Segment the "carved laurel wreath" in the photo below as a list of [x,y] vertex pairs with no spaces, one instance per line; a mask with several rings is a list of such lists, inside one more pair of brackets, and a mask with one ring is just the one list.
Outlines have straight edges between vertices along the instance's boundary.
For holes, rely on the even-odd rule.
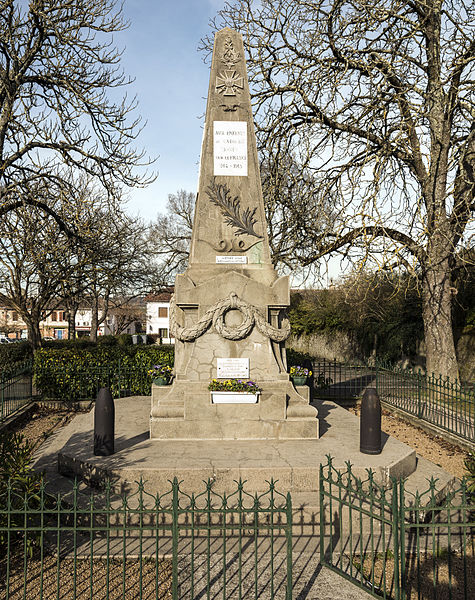
[[235,236],[239,236],[245,234],[262,239],[262,236],[255,231],[254,226],[257,222],[255,215],[257,207],[252,210],[248,208],[241,212],[240,201],[238,196],[232,197],[229,189],[226,184],[217,184],[214,178],[211,184],[207,189],[206,192],[211,202],[219,207],[226,223],[235,229]]
[[[256,307],[240,299],[235,293],[231,293],[229,297],[220,300],[210,307],[201,318],[193,326],[185,328],[178,325],[176,321],[176,307],[173,295],[170,304],[170,329],[173,336],[184,343],[193,341],[205,333],[212,324],[219,335],[225,339],[236,340],[245,338],[251,331],[254,326],[265,336],[276,342],[283,342],[290,334],[290,323],[286,318],[282,324],[282,328],[272,327]],[[225,325],[224,321],[225,313],[233,309],[240,311],[244,318],[240,325],[231,327]]]

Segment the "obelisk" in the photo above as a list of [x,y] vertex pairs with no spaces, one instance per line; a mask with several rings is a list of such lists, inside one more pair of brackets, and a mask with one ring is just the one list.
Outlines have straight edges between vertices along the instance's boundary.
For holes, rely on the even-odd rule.
[[[290,381],[286,368],[285,341],[291,331],[284,311],[289,305],[289,283],[287,277],[279,277],[271,263],[243,43],[239,33],[227,28],[216,33],[213,52],[196,203],[189,262],[185,273],[177,276],[170,314],[172,334],[176,341],[173,385],[152,388],[151,439],[213,440],[246,439],[314,439],[318,437],[317,410],[309,404],[308,388],[296,389]],[[214,403],[207,385],[213,378],[253,380],[262,390],[256,403]]]

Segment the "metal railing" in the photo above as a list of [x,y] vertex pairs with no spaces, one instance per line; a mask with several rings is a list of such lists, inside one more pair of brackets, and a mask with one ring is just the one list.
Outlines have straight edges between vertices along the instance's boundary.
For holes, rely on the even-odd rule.
[[26,493],[14,479],[2,486],[0,494],[0,596],[5,599],[28,598],[108,599],[145,598],[259,598],[264,592],[272,598],[290,600],[292,596],[292,507],[290,495],[285,496],[276,491],[273,481],[267,482],[268,490],[261,494],[248,495],[242,482],[237,482],[234,493],[220,495],[213,491],[213,481],[208,481],[201,493],[187,494],[175,477],[167,492],[160,495],[149,495],[141,481],[133,493],[116,496],[109,484],[102,493],[82,493],[76,482],[69,492],[54,496],[48,495],[44,483],[40,481]]
[[0,423],[30,402],[33,396],[33,384],[32,361],[31,360],[15,365],[11,368],[0,372]]
[[370,470],[366,481],[353,476],[350,463],[343,472],[335,469],[329,456],[328,463],[320,466],[320,560],[322,564],[364,588],[376,596],[396,600],[434,600],[450,598],[454,600],[468,600],[473,597],[475,570],[475,503],[468,491],[465,478],[447,494],[442,496],[437,492],[437,480],[429,480],[425,492],[413,494],[406,489],[404,480],[393,479],[389,489],[377,484]]
[[319,397],[337,400],[354,400],[360,397],[367,387],[375,387],[382,401],[406,413],[470,442],[475,444],[475,386],[465,386],[441,377],[429,376],[406,369],[399,369],[378,365],[373,366],[345,364],[334,361],[313,361],[314,381],[316,392]]

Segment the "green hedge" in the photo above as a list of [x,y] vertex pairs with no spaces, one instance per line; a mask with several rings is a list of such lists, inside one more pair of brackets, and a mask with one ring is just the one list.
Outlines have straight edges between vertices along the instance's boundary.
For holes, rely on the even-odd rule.
[[24,362],[32,358],[32,349],[30,344],[26,341],[17,342],[4,344],[0,344],[0,372],[14,367],[16,364]]
[[[163,364],[174,367],[174,346],[116,345],[88,345],[84,347],[44,348],[37,351],[34,358],[34,372],[35,382],[38,392],[45,398],[57,399],[68,402],[94,399],[100,387],[107,386],[111,388],[114,397],[137,395],[149,395],[151,391],[151,380],[146,373],[153,364]],[[306,366],[312,358],[308,355],[289,349],[287,353],[288,366],[299,365]]]
[[311,363],[313,359],[310,355],[288,348],[286,349],[287,365],[289,370],[291,366],[302,366],[307,367],[309,363]]
[[100,346],[85,349],[75,348],[54,349],[44,348],[36,352],[34,360],[34,373],[37,390],[43,397],[58,399],[65,401],[75,401],[95,398],[100,387],[109,386],[115,398],[128,395],[147,395],[151,393],[151,381],[146,372],[153,364],[166,364],[173,367],[174,361],[174,346],[155,346]]

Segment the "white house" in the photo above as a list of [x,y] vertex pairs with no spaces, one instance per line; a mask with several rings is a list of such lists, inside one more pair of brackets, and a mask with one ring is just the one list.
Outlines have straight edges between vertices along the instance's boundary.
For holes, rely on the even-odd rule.
[[170,307],[170,300],[174,289],[170,287],[157,294],[150,294],[145,298],[146,302],[146,333],[154,337],[162,343],[167,344],[173,344],[176,340],[170,337],[169,311]]

